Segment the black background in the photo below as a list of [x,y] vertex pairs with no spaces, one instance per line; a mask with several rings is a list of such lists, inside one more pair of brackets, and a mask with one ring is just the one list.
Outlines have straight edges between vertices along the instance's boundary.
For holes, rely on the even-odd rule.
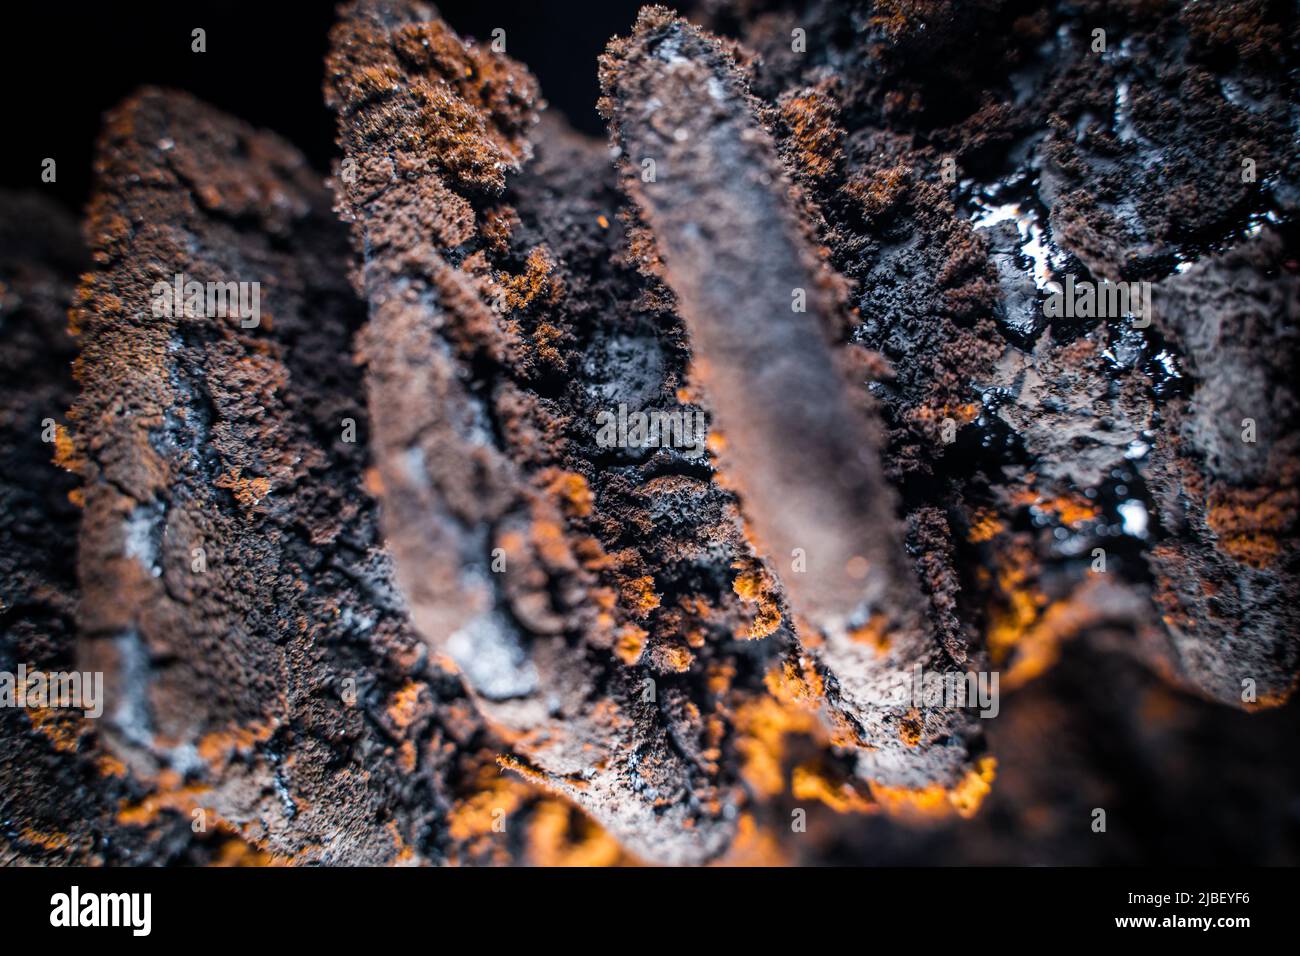
[[[1294,936],[1294,898],[1288,887],[1294,874],[1281,870],[994,868],[945,873],[932,870],[635,868],[625,869],[246,869],[0,869],[0,899],[9,942],[45,953],[54,946],[105,945],[115,948],[190,945],[202,938],[214,949],[357,952],[413,942],[434,952],[486,944],[496,950],[573,941],[584,952],[648,951],[689,938],[690,951],[772,950],[777,939],[807,949],[834,938],[880,940],[919,951],[1046,952],[1127,938],[1132,947],[1160,945],[1187,953],[1189,943],[1224,954]],[[151,892],[152,933],[139,939],[123,928],[51,928],[51,896],[76,884],[81,892]],[[1249,928],[1116,928],[1115,917],[1249,917]],[[1129,903],[1129,893],[1172,893],[1247,892],[1249,903],[1153,906]],[[697,918],[684,917],[682,901],[697,901]]]
[[[79,3],[10,1],[0,19],[0,79],[4,105],[4,142],[0,152],[0,188],[45,190],[79,215],[89,195],[93,150],[104,112],[146,83],[183,89],[259,127],[273,129],[300,147],[314,167],[325,174],[334,155],[334,120],[322,101],[323,64],[336,5],[330,0],[198,0]],[[551,107],[563,112],[578,129],[604,136],[594,105],[598,94],[596,59],[611,36],[628,34],[643,0],[594,0],[590,3],[458,0],[435,5],[460,35],[488,42],[495,26],[506,29],[507,52],[533,70]],[[48,156],[57,160],[57,181],[41,183],[42,161]],[[206,29],[207,52],[192,53],[192,29]]]

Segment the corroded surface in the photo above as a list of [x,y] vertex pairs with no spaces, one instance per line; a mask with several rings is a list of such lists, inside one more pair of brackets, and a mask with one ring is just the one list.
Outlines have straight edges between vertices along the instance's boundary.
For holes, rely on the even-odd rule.
[[[74,349],[64,327],[77,272],[87,264],[74,219],[49,202],[5,193],[0,195],[0,438],[0,626],[0,669],[13,675],[19,666],[63,671],[72,665],[76,638],[77,589],[75,571],[77,508],[69,498],[77,483],[54,464],[60,425],[74,390],[70,367]],[[116,788],[99,784],[89,749],[91,722],[47,707],[26,709],[3,707],[0,716],[0,865],[95,859],[101,843],[93,823],[106,810]]]
[[[82,252],[67,216],[15,196],[0,217],[2,663],[104,670],[109,710],[99,722],[45,709],[0,711],[0,859],[6,862],[568,864],[677,863],[1294,861],[1294,772],[1277,756],[1294,737],[1297,635],[1296,229],[1295,13],[1265,4],[701,3],[688,20],[648,7],[599,62],[610,142],[579,136],[549,111],[525,66],[457,33],[415,0],[361,0],[341,7],[324,74],[340,148],[329,193],[292,146],[177,93],[141,91],[106,118]],[[998,672],[1000,716],[981,721],[971,708],[881,705],[880,691],[918,665],[931,672]],[[1149,280],[1153,319],[1046,315],[1047,281]],[[155,313],[155,285],[175,276],[260,286],[261,320]],[[619,406],[701,416],[706,449],[602,441],[597,417]],[[1211,834],[1191,793],[1224,808]],[[1112,814],[1104,838],[1087,827],[1097,806]]]
[[[643,684],[625,663],[640,657],[645,618],[661,604],[654,576],[632,573],[644,561],[638,553],[610,554],[592,527],[606,517],[601,487],[593,490],[595,446],[567,434],[587,427],[561,383],[583,359],[575,347],[583,310],[567,260],[581,251],[579,237],[536,234],[549,211],[505,195],[506,175],[534,151],[535,84],[522,67],[458,38],[439,20],[421,20],[415,4],[362,2],[343,12],[328,68],[330,102],[339,112],[344,159],[339,174],[343,211],[364,254],[356,279],[372,315],[362,343],[385,522],[415,623],[434,650],[455,660],[484,714],[514,745],[507,765],[568,795],[641,853],[670,861],[698,861],[715,855],[728,841],[714,762],[693,760],[670,739],[669,693]],[[551,127],[547,145],[600,180],[599,157]],[[447,115],[474,116],[454,146],[412,132],[448,128]],[[591,215],[586,231],[601,229]]]
[[[108,118],[88,232],[97,269],[82,287],[73,320],[81,350],[75,367],[82,391],[70,414],[76,439],[64,463],[82,476],[80,667],[106,671],[109,708],[103,732],[108,751],[154,791],[137,810],[146,821],[158,804],[201,811],[274,859],[387,862],[441,855],[447,837],[439,817],[450,804],[457,759],[478,731],[472,717],[455,718],[461,693],[455,678],[431,666],[408,624],[361,480],[365,446],[346,437],[349,422],[365,435],[350,338],[362,315],[343,277],[344,234],[333,225],[326,196],[295,150],[183,96],[146,90]],[[176,271],[195,281],[258,282],[261,290],[261,321],[247,329],[239,316],[157,314],[155,282],[170,284]]]
[[[913,666],[942,672],[952,665],[930,627],[903,546],[895,492],[882,478],[876,417],[853,390],[850,369],[862,370],[864,358],[831,350],[826,334],[842,325],[843,291],[818,260],[793,207],[782,198],[789,188],[733,63],[720,46],[682,20],[644,12],[630,41],[616,41],[601,64],[607,97],[603,104],[626,164],[625,187],[638,203],[662,255],[665,277],[687,318],[696,361],[725,446],[719,457],[739,492],[760,550],[776,564],[805,637],[836,681],[838,705],[859,729],[863,777],[892,786],[956,785],[968,771],[966,739],[978,733],[960,711],[921,710],[908,716],[912,732],[903,734],[898,714],[885,706],[890,679],[908,679]],[[656,165],[652,179],[640,174],[646,158]]]
[[[814,5],[757,19],[745,33],[752,85],[772,106],[768,115],[791,173],[808,191],[832,263],[854,282],[860,324],[849,335],[888,363],[868,389],[880,400],[889,435],[884,456],[909,508],[942,507],[966,572],[961,619],[980,622],[993,663],[1016,685],[1050,668],[1062,639],[1116,623],[1134,632],[1132,647],[1169,677],[1220,702],[1248,707],[1286,699],[1297,673],[1295,507],[1288,490],[1294,465],[1294,386],[1276,371],[1294,355],[1294,227],[1273,231],[1295,207],[1294,171],[1285,159],[1295,124],[1285,85],[1274,79],[1294,19],[1273,20],[1256,6],[1116,11],[1089,4],[1075,17],[1048,6],[992,32],[993,6]],[[1150,280],[1155,321],[1147,331],[1118,318],[1045,319],[1046,281],[1068,274],[1080,280]],[[960,38],[971,30],[1001,36],[999,55]],[[790,28],[807,31],[807,55],[789,54]],[[1106,579],[1094,570],[1096,547],[1106,551]],[[1246,418],[1258,423],[1257,441],[1242,441]],[[724,25],[736,12],[720,5],[712,15]],[[1106,49],[1093,49],[1098,28],[1108,34]],[[957,426],[955,442],[942,437],[944,422]],[[1242,175],[1248,157],[1259,175]],[[1240,251],[1214,254],[1246,239]]]

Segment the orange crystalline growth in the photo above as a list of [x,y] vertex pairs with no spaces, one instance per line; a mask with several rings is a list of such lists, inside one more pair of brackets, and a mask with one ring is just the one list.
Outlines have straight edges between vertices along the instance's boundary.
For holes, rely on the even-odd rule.
[[649,633],[645,629],[633,624],[628,624],[621,629],[615,645],[615,653],[617,657],[629,666],[633,666],[639,661]]
[[497,277],[505,288],[507,304],[513,309],[525,309],[536,300],[546,304],[554,304],[563,293],[563,282],[555,273],[556,265],[548,249],[544,246],[538,246],[529,253],[523,274],[516,276],[502,274]]
[[902,817],[940,819],[954,814],[962,818],[970,818],[976,814],[985,797],[991,790],[991,785],[996,775],[996,759],[992,757],[981,757],[975,769],[969,770],[959,783],[950,789],[935,783],[919,790],[887,786],[873,782],[869,785],[871,794],[890,814]]
[[733,590],[743,601],[755,606],[754,622],[737,634],[741,639],[755,640],[767,637],[777,630],[781,623],[781,613],[775,598],[775,584],[765,570],[758,566],[753,566],[739,573],[733,583]]
[[605,867],[634,863],[611,836],[587,816],[562,801],[544,798],[535,805],[528,826],[528,862],[536,866]]
[[242,468],[236,467],[213,481],[214,486],[229,490],[242,507],[250,510],[270,494],[271,484],[269,478],[259,477],[245,479],[240,477]]
[[548,486],[548,490],[560,497],[569,513],[578,518],[586,518],[592,513],[593,497],[587,481],[581,474],[574,472],[558,472]]
[[790,130],[796,152],[795,159],[801,173],[814,179],[824,178],[834,173],[844,132],[835,124],[836,102],[822,89],[810,89],[799,94],[785,96],[780,103],[781,118]]
[[791,793],[797,799],[817,799],[838,813],[868,813],[879,809],[874,800],[859,793],[848,780],[835,778],[819,761],[797,766],[793,771]]
[[779,700],[792,704],[817,705],[824,699],[825,691],[823,679],[809,660],[801,658],[798,662],[791,660],[784,661],[779,668],[771,670],[765,675],[764,682],[768,690]]

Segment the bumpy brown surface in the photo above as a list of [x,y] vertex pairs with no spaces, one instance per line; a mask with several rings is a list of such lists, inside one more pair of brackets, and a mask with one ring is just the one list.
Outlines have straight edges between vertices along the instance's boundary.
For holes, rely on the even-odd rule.
[[[694,356],[724,441],[723,468],[737,487],[759,546],[788,590],[802,637],[835,679],[837,703],[860,732],[862,777],[897,787],[956,786],[969,770],[967,740],[978,732],[961,711],[923,708],[906,714],[885,705],[891,680],[909,680],[913,666],[941,672],[953,664],[930,627],[903,546],[895,492],[882,478],[875,415],[854,392],[850,370],[863,371],[865,359],[832,349],[826,336],[843,325],[842,291],[820,263],[786,194],[790,187],[734,64],[719,44],[677,17],[647,9],[629,41],[615,41],[603,61],[604,104],[625,164],[624,188],[637,202],[662,254],[665,277],[689,323]],[[656,165],[653,177],[642,175],[647,159]]]
[[[579,523],[596,517],[588,473],[565,461],[565,432],[576,426],[555,386],[578,356],[573,353],[573,281],[565,264],[569,237],[524,241],[519,223],[546,211],[523,208],[505,193],[506,176],[533,152],[536,87],[522,67],[462,40],[414,4],[360,2],[344,11],[327,68],[330,102],[339,112],[344,161],[339,174],[343,209],[363,256],[356,281],[372,313],[362,346],[375,433],[376,468],[386,527],[415,622],[434,650],[456,661],[485,716],[514,746],[507,765],[572,797],[637,852],[669,861],[699,861],[719,853],[730,829],[715,792],[716,771],[674,747],[663,710],[669,698],[643,682],[615,655],[615,643],[641,641],[641,620],[660,603],[653,576],[618,574],[638,557],[610,555]],[[600,177],[588,156],[553,131],[553,145]],[[422,131],[458,130],[454,143]]]
[[[87,233],[97,268],[83,285],[73,319],[81,350],[76,366],[82,393],[72,409],[76,447],[64,461],[82,476],[80,667],[105,670],[110,708],[101,733],[107,750],[149,795],[118,813],[118,823],[149,823],[160,811],[205,812],[208,826],[230,832],[273,860],[372,863],[443,859],[453,841],[446,818],[460,774],[471,774],[481,731],[454,677],[432,664],[412,631],[377,533],[373,506],[361,486],[365,429],[351,339],[362,313],[345,280],[346,235],[332,222],[327,195],[292,148],[179,94],[145,91],[108,117]],[[261,323],[244,329],[238,316],[157,315],[153,286],[178,272],[193,280],[260,282]]]
[[[910,507],[942,505],[969,565],[961,617],[983,623],[991,659],[1017,684],[1049,667],[1062,638],[1118,622],[1135,633],[1134,648],[1172,678],[1221,702],[1243,706],[1285,699],[1297,673],[1295,506],[1287,490],[1294,467],[1294,386],[1275,370],[1295,354],[1293,236],[1269,231],[1295,209],[1294,170],[1286,163],[1289,89],[1274,78],[1295,20],[1253,5],[1180,13],[1175,4],[1130,9],[1088,4],[1077,13],[1025,5],[813,5],[760,17],[748,31],[754,87],[776,105],[770,116],[791,170],[812,195],[832,262],[854,281],[862,323],[851,336],[888,359],[889,371],[870,386],[891,428],[886,457]],[[1078,279],[1151,279],[1156,320],[1149,332],[1117,320],[1043,318],[1044,282],[1070,273]],[[1010,16],[1000,57],[958,37]],[[1261,231],[1230,263],[1197,260]],[[790,29],[807,30],[807,55],[789,54]],[[1244,417],[1266,423],[1254,445],[1241,440]],[[1108,579],[1095,581],[1095,548],[1106,550]],[[1262,38],[1246,50],[1224,40],[1250,33]],[[1093,51],[1095,28],[1107,31],[1106,50]],[[1244,157],[1256,163],[1257,180],[1242,177]],[[951,445],[941,435],[945,419],[959,430]],[[713,15],[724,26],[735,11],[720,6]]]
[[[599,64],[612,144],[579,136],[550,114],[525,67],[454,33],[431,8],[411,0],[360,0],[341,8],[326,68],[326,100],[339,119],[333,203],[293,148],[178,94],[143,91],[107,118],[86,234],[94,263],[76,298],[76,403],[61,320],[83,253],[57,214],[18,205],[0,221],[4,455],[2,662],[105,669],[110,710],[98,724],[52,713],[0,713],[3,859],[17,862],[728,863],[1295,861],[1295,773],[1280,755],[1296,735],[1297,553],[1295,331],[1300,315],[1293,152],[1297,17],[1275,5],[708,2],[688,21],[649,7]],[[987,722],[959,709],[878,706],[875,693],[913,667],[1000,672],[1001,715]],[[1045,281],[1064,276],[1152,281],[1155,321],[1044,318]],[[261,282],[263,321],[154,316],[152,286],[178,272],[201,280]],[[600,444],[596,416],[619,406],[705,413],[709,453]],[[27,218],[53,223],[34,247],[19,229]],[[65,424],[53,449],[40,438],[47,416]]]

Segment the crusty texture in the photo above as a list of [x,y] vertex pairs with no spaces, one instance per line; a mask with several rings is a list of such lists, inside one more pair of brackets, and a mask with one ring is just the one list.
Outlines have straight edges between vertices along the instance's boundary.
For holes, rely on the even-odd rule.
[[[504,764],[573,798],[638,854],[667,862],[699,862],[725,849],[732,827],[714,793],[717,765],[690,759],[672,742],[660,695],[613,653],[616,645],[646,632],[637,619],[652,608],[627,602],[654,599],[653,585],[612,588],[598,581],[599,569],[613,560],[577,523],[591,507],[586,476],[565,465],[563,432],[578,426],[554,393],[553,378],[567,370],[572,311],[564,248],[520,241],[518,218],[541,209],[518,210],[505,178],[533,153],[536,86],[526,71],[506,58],[462,41],[418,3],[363,2],[346,7],[333,34],[326,95],[338,114],[344,158],[337,177],[341,208],[363,257],[354,276],[371,312],[362,344],[385,526],[416,625],[434,650],[455,660],[484,715],[514,746]],[[602,178],[593,149],[567,147],[598,184]],[[552,132],[553,147],[566,150],[564,134]]]
[[[333,221],[324,189],[293,148],[180,94],[145,89],[110,114],[101,143],[87,233],[96,267],[82,287],[73,319],[80,349],[75,368],[81,392],[71,412],[76,441],[68,463],[82,478],[85,509],[79,560],[82,595],[78,660],[107,674],[106,744],[131,773],[156,785],[153,808],[205,809],[211,820],[275,859],[375,863],[442,857],[457,747],[442,722],[461,694],[455,678],[431,664],[408,622],[377,532],[373,505],[361,487],[366,419],[357,402],[358,372],[350,361],[351,336],[363,316],[345,275],[346,239]],[[244,329],[239,316],[156,314],[154,283],[170,283],[175,272],[197,281],[260,282],[261,322]]]
[[[65,327],[77,274],[87,263],[74,218],[47,199],[0,192],[0,542],[0,670],[13,675],[20,665],[44,672],[68,671],[75,652],[77,596],[75,561],[78,510],[70,498],[77,481],[54,463],[59,446],[67,442],[65,413],[74,391],[70,366],[74,349]],[[111,779],[101,779],[89,752],[94,726],[74,710],[0,707],[0,865],[88,863],[103,859],[95,825],[118,793]]]
[[[894,490],[883,479],[874,414],[853,391],[846,369],[852,359],[826,341],[830,330],[843,327],[842,289],[818,260],[795,205],[785,198],[790,187],[735,64],[719,42],[660,8],[645,8],[630,39],[614,41],[601,62],[605,110],[625,167],[624,182],[655,238],[665,276],[690,330],[693,353],[724,444],[723,467],[739,493],[760,549],[777,569],[804,638],[835,678],[840,704],[861,732],[860,772],[869,781],[901,787],[954,786],[970,771],[969,748],[979,726],[960,710],[885,707],[891,682],[910,679],[914,667],[943,672],[953,664],[930,627],[904,546]],[[905,714],[916,729],[906,740],[899,726]]]
[[1187,395],[1171,399],[1164,408],[1169,438],[1154,450],[1150,483],[1157,518],[1166,535],[1149,555],[1156,576],[1155,599],[1183,680],[1212,698],[1250,708],[1278,705],[1293,692],[1300,666],[1300,464],[1300,407],[1293,370],[1300,324],[1300,273],[1280,234],[1268,228],[1258,239],[1201,261],[1155,286],[1156,325],[1171,341],[1179,343],[1193,386]]
[[[1294,294],[1294,228],[1271,229],[1295,210],[1296,170],[1288,160],[1288,92],[1275,71],[1295,58],[1283,39],[1297,30],[1295,14],[1249,2],[1204,8],[1086,4],[1077,12],[1048,3],[995,26],[1008,4],[805,4],[750,18],[745,4],[708,4],[718,22],[740,19],[744,61],[791,177],[803,187],[831,261],[851,283],[860,321],[846,337],[879,353],[878,372],[868,386],[886,423],[885,472],[901,485],[909,523],[938,510],[951,530],[958,586],[940,585],[1013,686],[1049,669],[1064,639],[1116,624],[1133,635],[1127,646],[1174,682],[1223,703],[1246,708],[1285,701],[1297,675],[1295,505],[1292,494],[1295,385],[1277,372],[1296,352],[1286,325]],[[1150,280],[1156,322],[1146,331],[1116,319],[1046,319],[1044,283],[1068,274],[1082,280]],[[1245,417],[1260,421],[1258,444],[1240,440]],[[806,31],[806,53],[790,51],[790,30]],[[953,581],[938,560],[922,581]],[[1106,52],[1091,49],[1096,27],[1107,32]],[[1105,578],[1097,581],[1096,548],[1106,552]],[[1227,289],[1251,289],[1243,303],[1230,301]],[[1256,177],[1243,175],[1243,158],[1255,163]]]
[[[1,666],[105,667],[111,683],[105,720],[37,709],[0,712],[0,861],[18,863],[1004,863],[1294,862],[1293,688],[1297,669],[1295,346],[1297,263],[1294,90],[1300,19],[1285,3],[1210,4],[703,0],[688,23],[649,9],[601,69],[616,150],[566,129],[523,66],[458,37],[421,3],[368,0],[341,9],[326,73],[326,96],[340,121],[334,204],[351,231],[332,222],[321,185],[289,146],[177,94],[142,92],[109,115],[87,235],[97,259],[63,333],[83,257],[66,215],[24,196],[0,209]],[[872,683],[908,662],[1000,673],[1000,716],[870,705]],[[1046,320],[1044,281],[1066,275],[1152,280],[1156,321],[1145,331],[1120,318]],[[194,278],[262,282],[263,322],[153,316],[151,284],[180,270]],[[709,451],[602,445],[595,416],[618,405],[703,414]],[[817,565],[826,554],[868,557],[869,589]],[[868,590],[882,614],[854,620]],[[806,313],[789,312],[794,287],[806,289]],[[1107,30],[1107,52],[1089,49],[1093,27]]]

